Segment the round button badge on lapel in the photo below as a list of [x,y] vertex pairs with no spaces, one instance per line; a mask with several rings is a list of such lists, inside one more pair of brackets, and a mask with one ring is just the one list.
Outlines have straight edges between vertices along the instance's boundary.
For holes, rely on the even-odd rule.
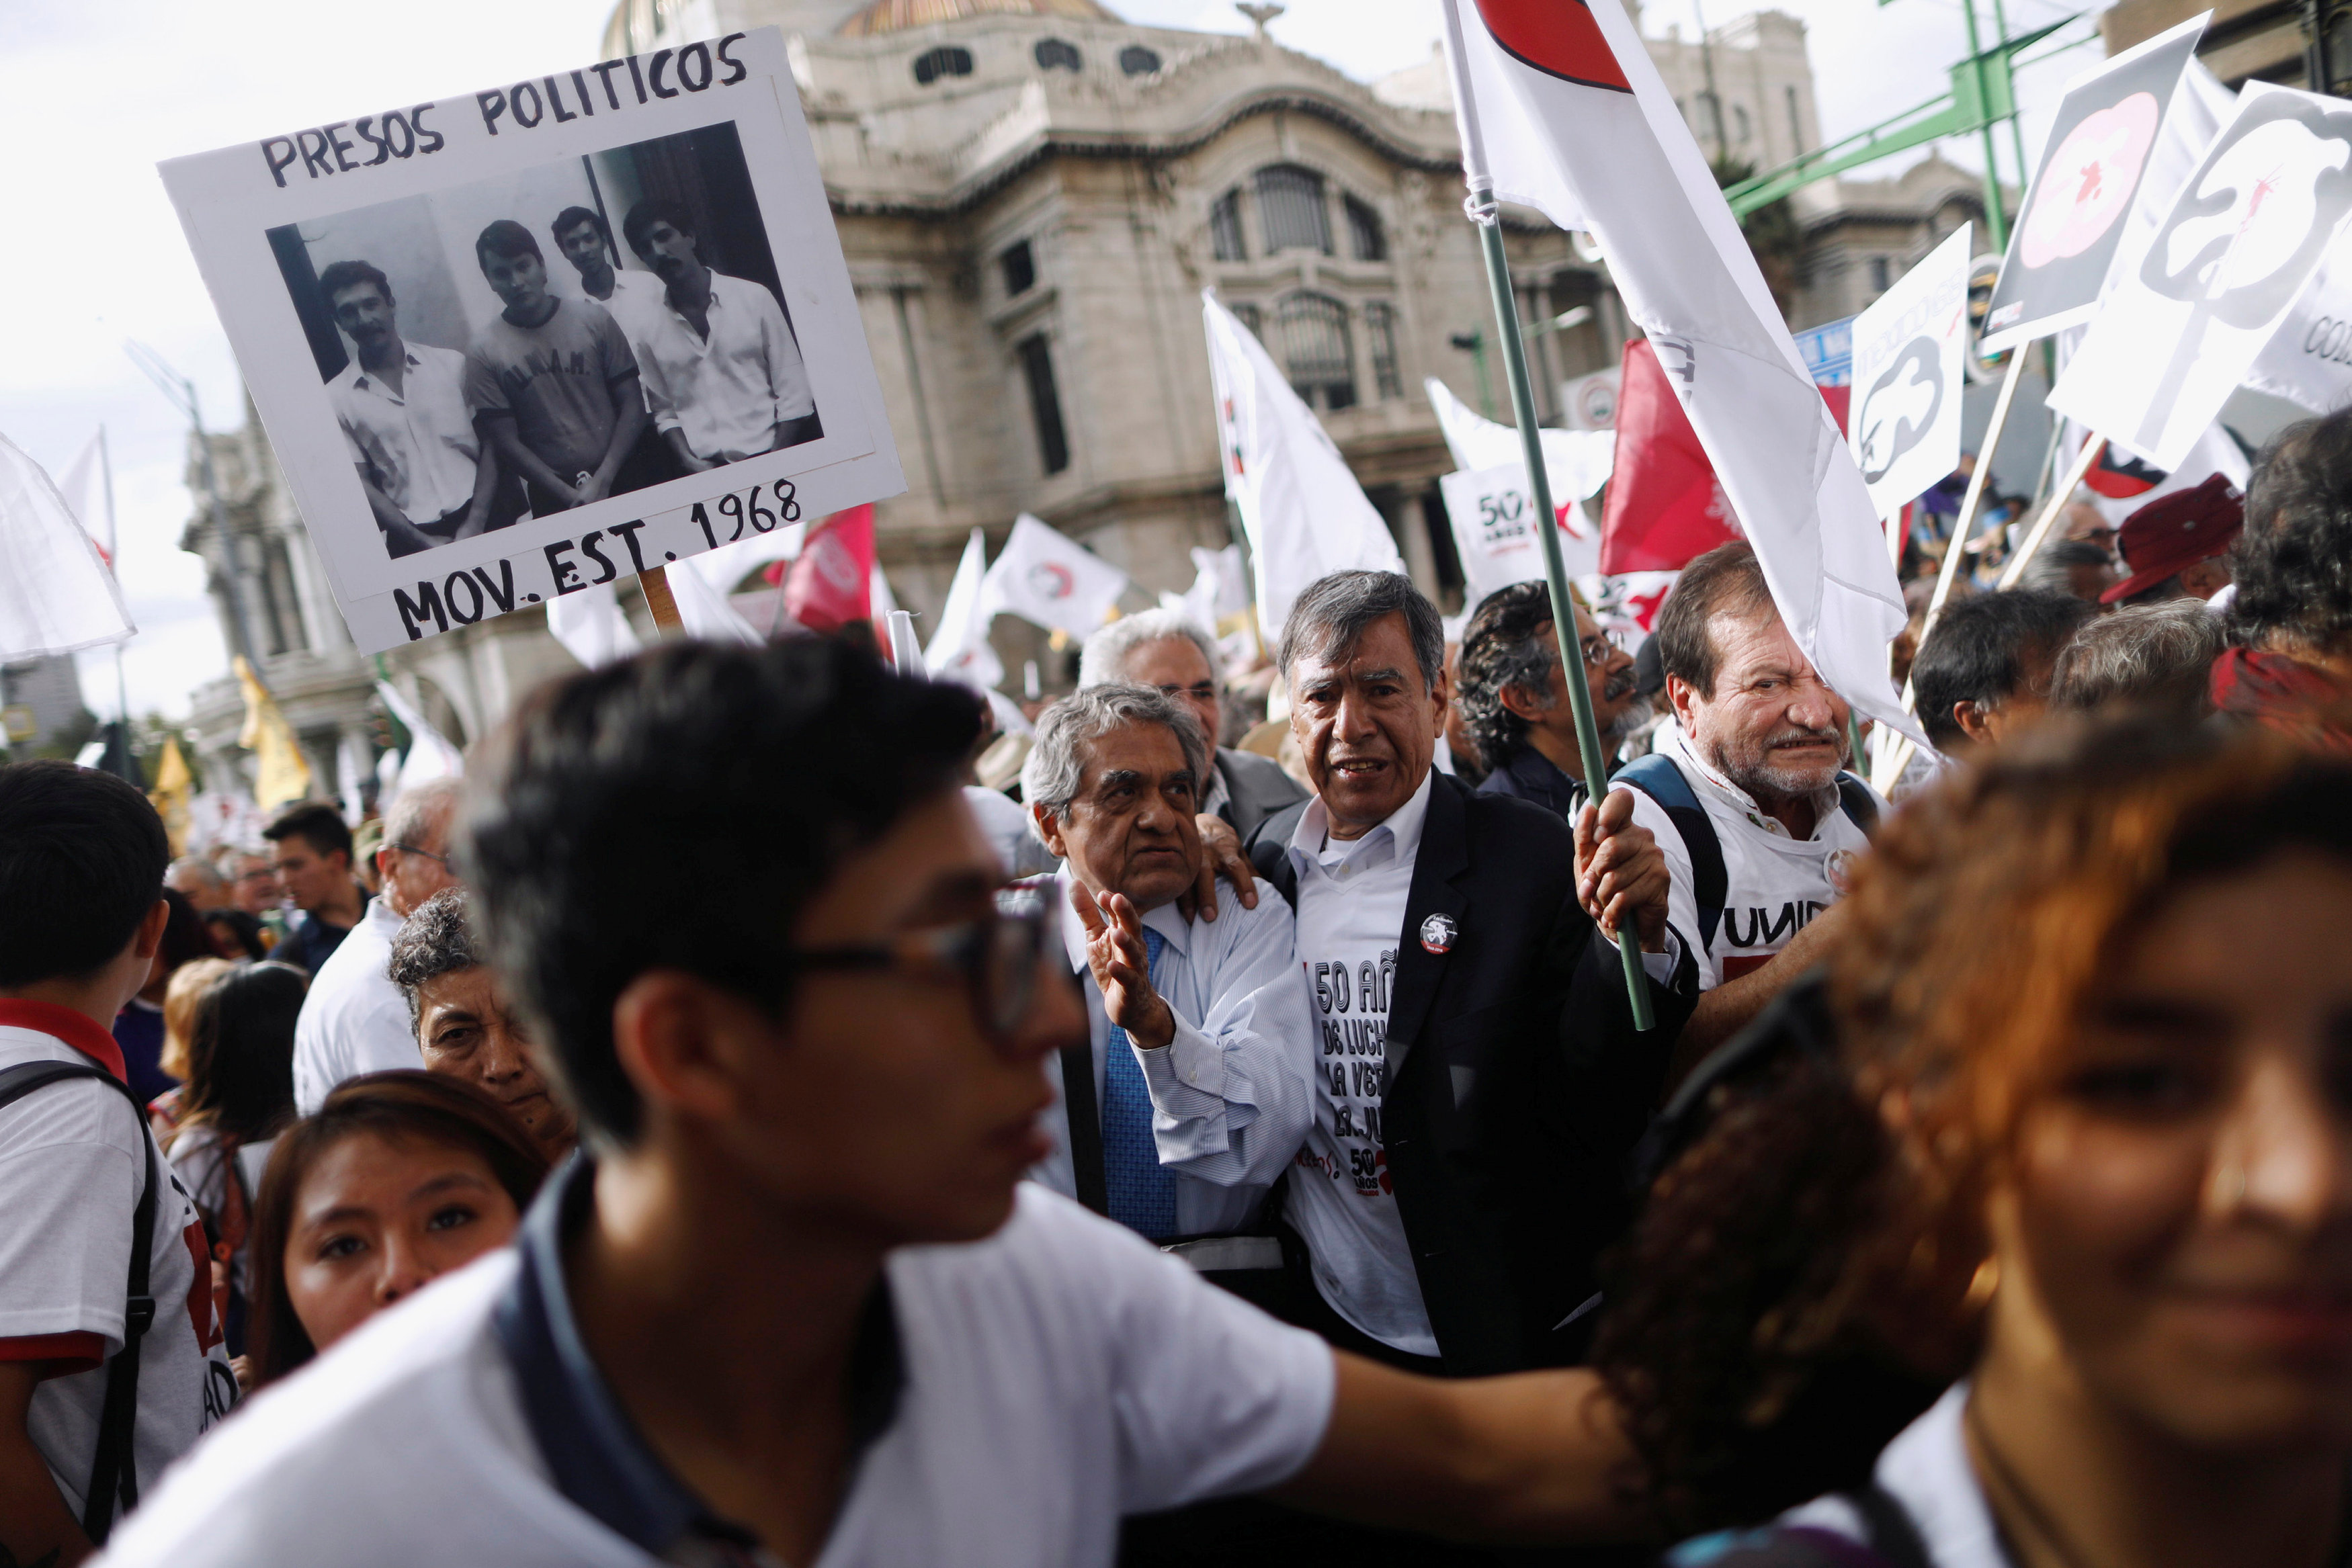
[[1441,956],[1450,950],[1457,933],[1456,925],[1451,917],[1443,914],[1433,914],[1424,920],[1420,928],[1420,941],[1425,951]]

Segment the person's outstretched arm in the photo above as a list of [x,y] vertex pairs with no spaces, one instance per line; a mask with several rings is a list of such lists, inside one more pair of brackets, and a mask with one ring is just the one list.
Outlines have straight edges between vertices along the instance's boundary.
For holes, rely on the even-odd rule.
[[44,1458],[27,1433],[26,1419],[32,1396],[47,1368],[47,1363],[0,1361],[0,1560],[28,1568],[58,1568],[81,1562],[94,1548],[67,1509]]
[[1614,1404],[1590,1369],[1562,1369],[1457,1381],[1416,1376],[1336,1351],[1337,1381],[1332,1417],[1322,1442],[1304,1469],[1268,1494],[1291,1504],[1372,1524],[1494,1542],[1594,1543],[1640,1541],[1645,1526],[1633,1497],[1633,1458]]

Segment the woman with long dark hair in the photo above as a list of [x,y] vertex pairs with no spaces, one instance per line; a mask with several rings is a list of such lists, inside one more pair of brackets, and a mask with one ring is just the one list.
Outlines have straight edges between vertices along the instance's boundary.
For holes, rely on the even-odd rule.
[[1722,1564],[1898,1563],[2037,1568],[2162,1563],[2315,1568],[2345,1561],[2352,1424],[2352,770],[2262,739],[2109,726],[2025,738],[1925,795],[1889,822],[1855,881],[1849,933],[1827,975],[1833,1043],[1784,1053],[1748,1082],[1720,1090],[1712,1123],[1665,1170],[1625,1252],[1598,1352],[1664,1521],[1687,1529],[1752,1521],[1826,1490],[1769,1528],[1693,1542],[1677,1560]]
[[246,1249],[252,1198],[274,1137],[294,1115],[291,1065],[295,1025],[309,986],[303,972],[283,964],[228,967],[196,993],[187,1023],[187,1080],[176,1095],[174,1125],[165,1148],[173,1170],[204,1217],[214,1251],[215,1291],[232,1357],[244,1354],[248,1273]]
[[497,1102],[472,1085],[448,1077],[405,1070],[363,1075],[337,1086],[317,1113],[298,1123],[278,1140],[254,1208],[252,1359],[255,1388],[286,1376],[373,1315],[433,1280],[509,1241],[549,1167],[543,1154]]

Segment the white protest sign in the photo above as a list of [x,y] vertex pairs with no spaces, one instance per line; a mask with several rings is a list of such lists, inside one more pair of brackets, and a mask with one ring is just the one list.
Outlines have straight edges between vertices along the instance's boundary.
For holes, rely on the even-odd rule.
[[[904,481],[782,37],[772,27],[390,109],[164,163],[161,171],[301,514],[359,647],[377,651],[901,491]],[[729,376],[703,375],[703,346],[671,303],[728,335]]]
[[2048,405],[2167,470],[2178,468],[2289,312],[2352,209],[2352,103],[2253,82],[2158,228],[2139,266],[2116,285],[2048,398]]
[[1972,227],[1965,223],[1854,320],[1850,441],[1877,514],[1885,517],[1955,471],[1960,455],[1963,374],[1968,335],[1967,290]]
[[[1511,462],[1483,469],[1459,471],[1441,477],[1440,485],[1465,578],[1465,605],[1473,608],[1488,594],[1515,583],[1545,578],[1546,571],[1534,503],[1528,495],[1524,462]],[[1571,580],[1599,571],[1599,536],[1574,501],[1562,501],[1554,514],[1568,577]]]
[[2245,385],[2289,400],[2315,413],[2326,413],[2352,404],[2352,256],[2339,251],[2327,257],[2257,357],[2243,381]]

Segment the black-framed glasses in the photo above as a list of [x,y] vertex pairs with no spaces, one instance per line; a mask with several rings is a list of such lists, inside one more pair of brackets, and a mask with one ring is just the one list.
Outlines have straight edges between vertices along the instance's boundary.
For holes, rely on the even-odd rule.
[[906,935],[889,942],[796,949],[787,956],[793,967],[810,972],[877,970],[911,967],[947,969],[959,975],[967,987],[974,1019],[993,1042],[1003,1045],[1016,1034],[1034,999],[1037,973],[1050,927],[1045,901],[1037,900],[965,923]]
[[382,847],[394,850],[404,853],[416,855],[437,862],[453,876],[457,874],[454,862],[446,855],[425,851],[415,846],[396,842],[385,844]]

